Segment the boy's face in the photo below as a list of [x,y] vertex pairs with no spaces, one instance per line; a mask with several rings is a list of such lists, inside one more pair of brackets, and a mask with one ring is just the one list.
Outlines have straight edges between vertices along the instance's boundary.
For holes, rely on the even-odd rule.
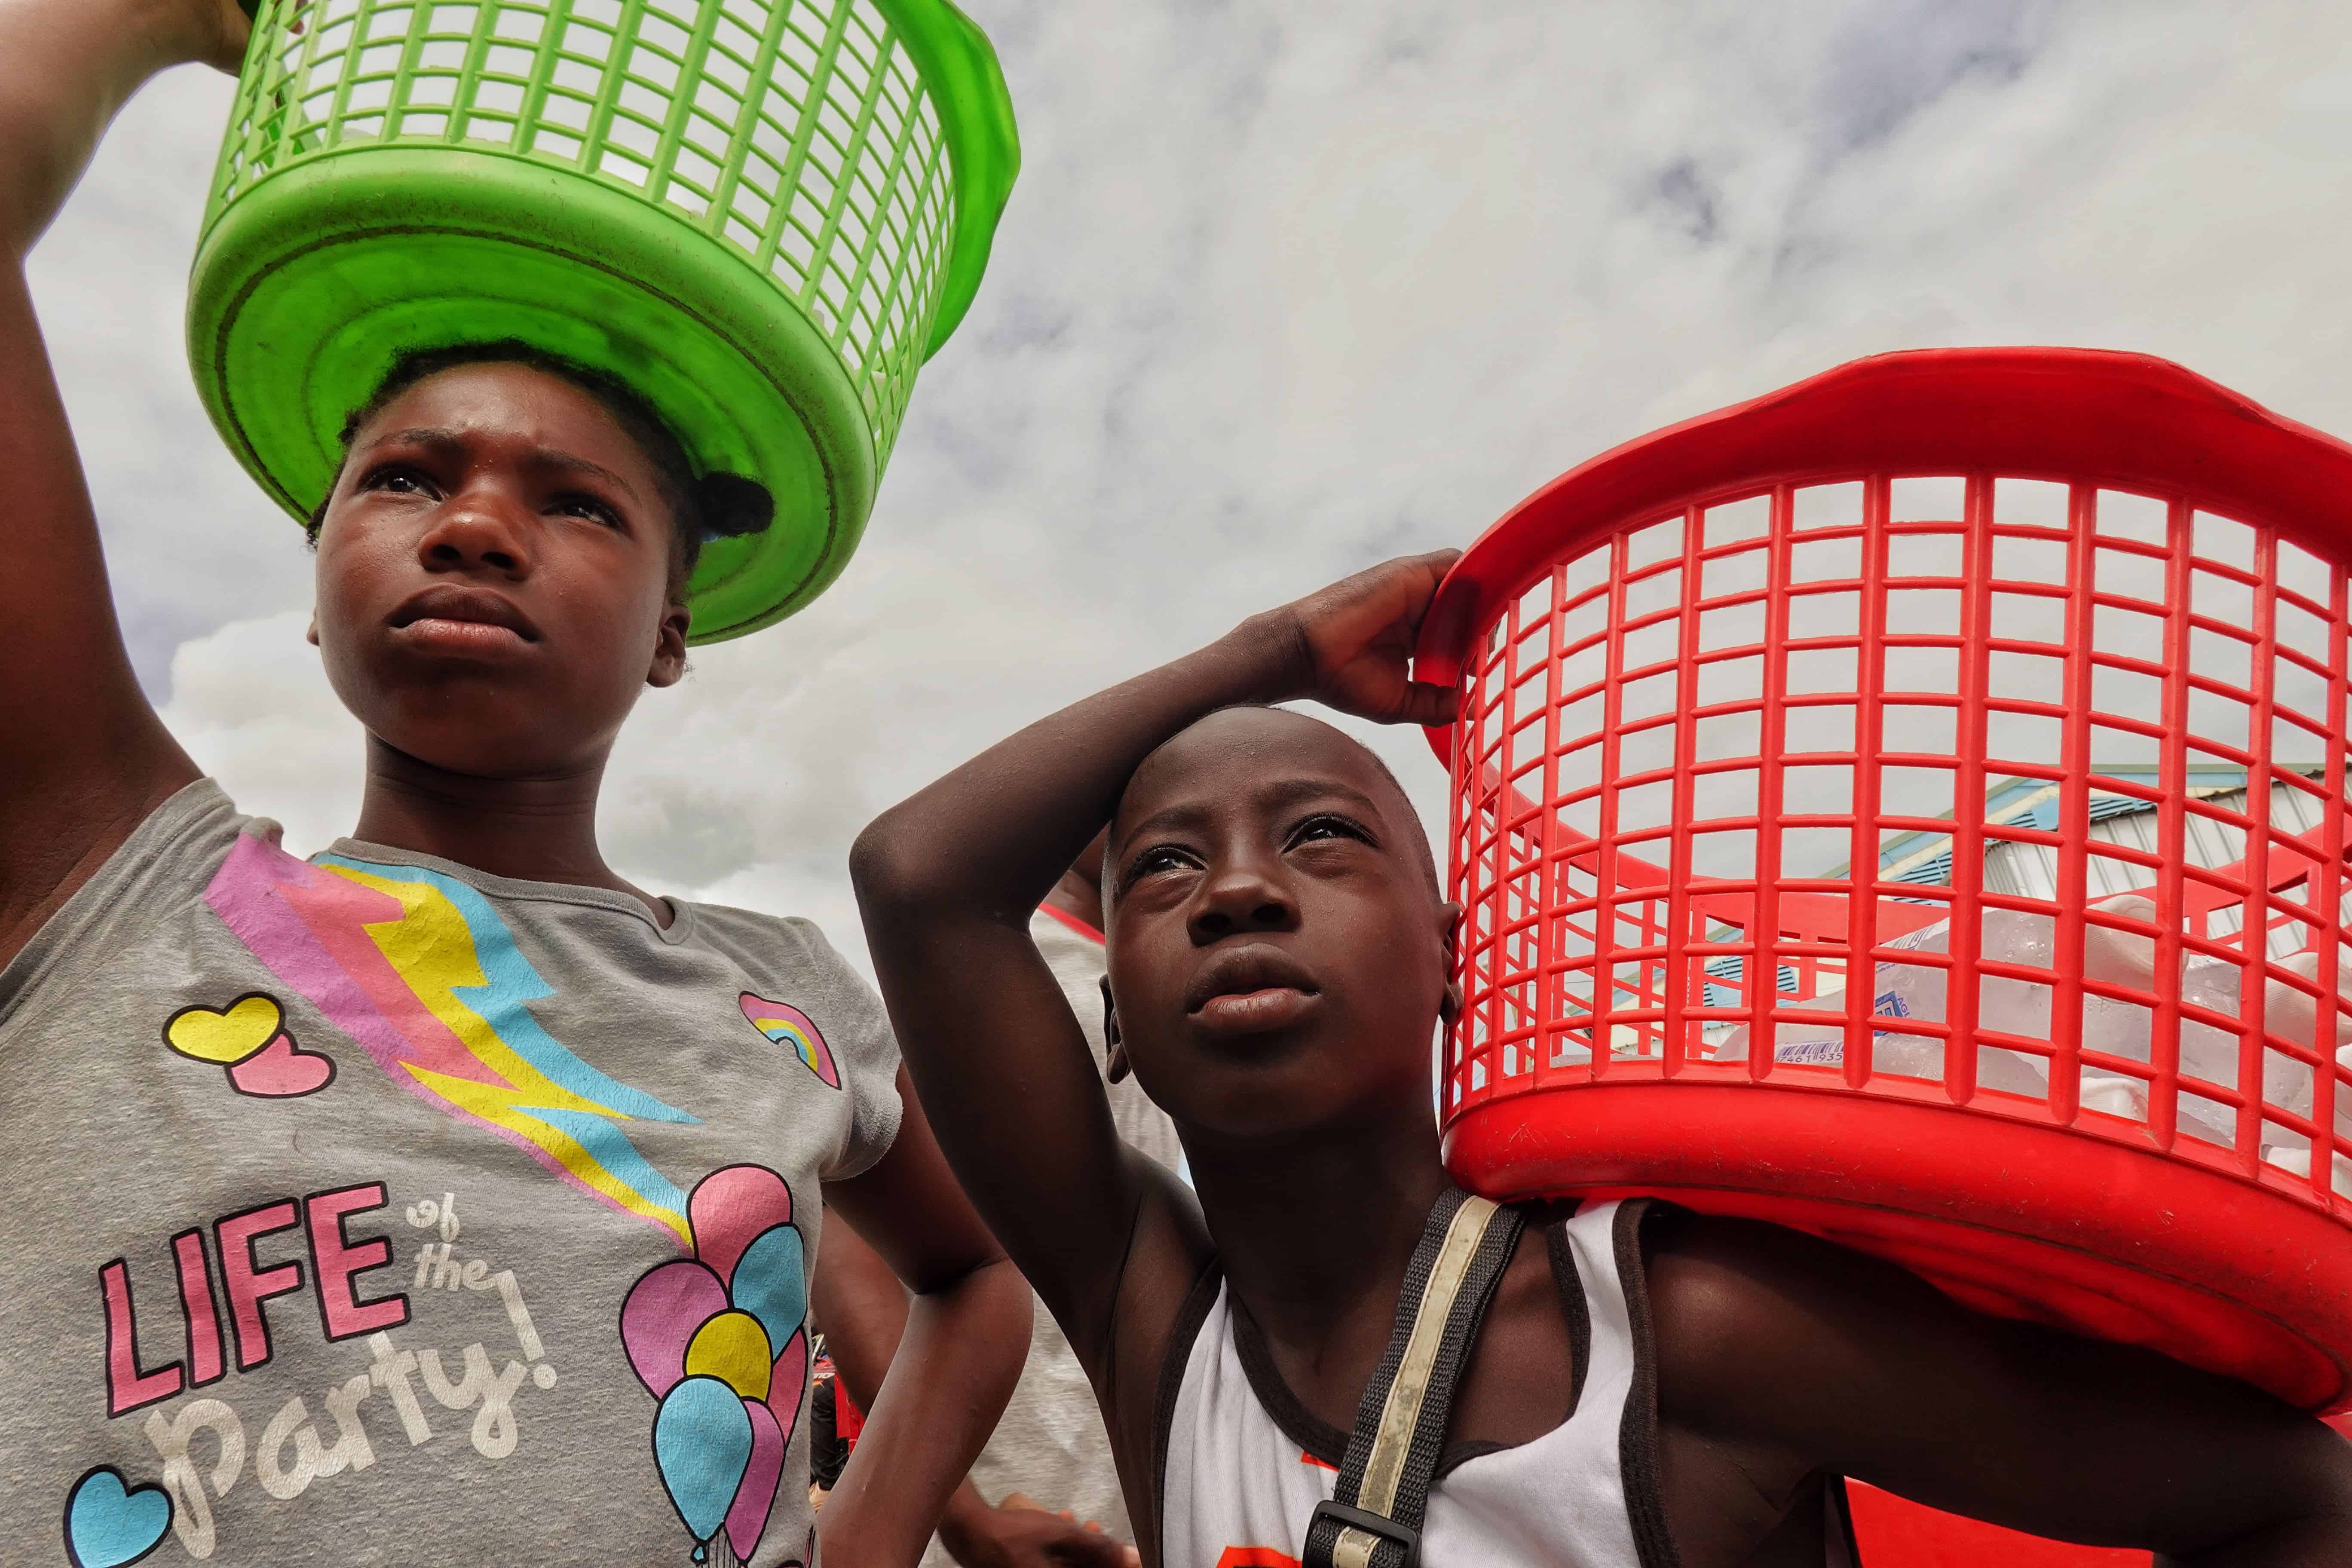
[[1430,1110],[1432,1037],[1445,991],[1454,912],[1433,888],[1415,814],[1368,753],[1329,725],[1280,710],[1234,709],[1211,716],[1156,751],[1130,782],[1112,825],[1107,859],[1108,964],[1117,1023],[1139,1081],[1182,1127],[1237,1136],[1293,1132],[1361,1115],[1377,1104]]
[[320,531],[313,632],[336,692],[370,731],[405,753],[454,772],[500,778],[569,773],[599,760],[646,684],[668,685],[682,671],[687,616],[668,593],[671,519],[652,461],[593,396],[562,378],[512,363],[483,363],[449,369],[406,390],[357,432]]

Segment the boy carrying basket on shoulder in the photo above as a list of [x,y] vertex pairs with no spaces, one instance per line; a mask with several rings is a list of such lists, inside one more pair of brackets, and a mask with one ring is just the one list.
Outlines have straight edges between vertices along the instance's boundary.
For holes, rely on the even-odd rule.
[[[1412,807],[1371,753],[1320,721],[1265,705],[1307,698],[1382,722],[1444,722],[1454,694],[1409,681],[1408,651],[1451,552],[1396,561],[1245,623],[1207,647],[1073,706],[1001,743],[877,820],[852,858],[869,941],[896,1029],[951,1164],[1084,1361],[1103,1406],[1146,1562],[1187,1568],[1321,1563],[1716,1568],[1843,1561],[1831,1483],[1850,1475],[1934,1506],[2059,1539],[2155,1549],[2164,1563],[2245,1568],[2352,1563],[2352,1446],[2259,1392],[2145,1352],[1971,1314],[1904,1271],[1795,1232],[1641,1202],[1500,1212],[1455,1190],[1444,1169],[1431,1096],[1431,1037],[1458,1002],[1450,982],[1455,923]],[[1106,820],[1105,900],[1114,1048],[1179,1127],[1199,1195],[1118,1142],[1076,1020],[1026,932],[1028,912]]]

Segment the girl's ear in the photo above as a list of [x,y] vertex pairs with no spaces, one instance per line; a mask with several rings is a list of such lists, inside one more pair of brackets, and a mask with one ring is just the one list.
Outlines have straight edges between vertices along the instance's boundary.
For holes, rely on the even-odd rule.
[[1106,974],[1099,982],[1104,1008],[1104,1027],[1107,1046],[1106,1076],[1109,1082],[1118,1083],[1129,1077],[1131,1071],[1131,1064],[1122,1040],[1114,1000],[1108,978]]
[[658,629],[653,657],[646,678],[646,685],[659,689],[674,685],[683,677],[687,668],[687,636],[690,622],[690,611],[684,604],[674,604],[667,606]]

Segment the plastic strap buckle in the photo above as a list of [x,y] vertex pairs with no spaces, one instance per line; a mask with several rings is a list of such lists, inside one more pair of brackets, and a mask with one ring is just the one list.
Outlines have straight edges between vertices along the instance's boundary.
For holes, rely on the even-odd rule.
[[1397,1545],[1403,1555],[1398,1568],[1418,1568],[1419,1531],[1385,1516],[1333,1500],[1318,1501],[1308,1521],[1307,1535],[1311,1540],[1318,1525],[1327,1520],[1343,1530],[1355,1530]]

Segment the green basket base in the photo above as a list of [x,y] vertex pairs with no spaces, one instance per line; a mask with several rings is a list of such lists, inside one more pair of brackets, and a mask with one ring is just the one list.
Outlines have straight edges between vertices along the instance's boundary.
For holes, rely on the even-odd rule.
[[736,637],[771,624],[812,600],[845,566],[862,532],[877,487],[871,429],[845,371],[817,330],[742,260],[686,222],[586,176],[460,147],[358,146],[273,174],[240,195],[202,243],[192,279],[188,333],[200,395],[240,462],[290,514],[306,519],[331,486],[340,461],[340,428],[404,353],[511,337],[616,376],[663,414],[699,468],[747,473],[772,491],[776,519],[763,534],[709,542],[689,590],[696,644]]

